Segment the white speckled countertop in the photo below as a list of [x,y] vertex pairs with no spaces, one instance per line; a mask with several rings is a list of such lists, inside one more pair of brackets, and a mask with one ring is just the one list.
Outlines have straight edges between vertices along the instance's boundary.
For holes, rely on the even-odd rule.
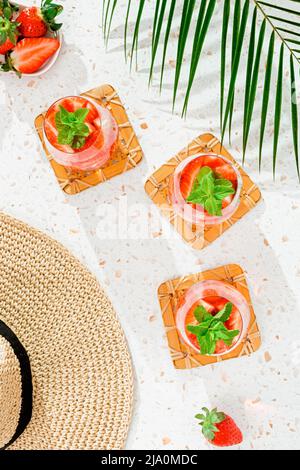
[[[166,223],[155,210],[150,239],[140,239],[138,234],[139,210],[150,210],[151,204],[143,190],[145,179],[154,170],[200,133],[209,131],[219,135],[218,92],[218,35],[212,33],[206,45],[201,77],[197,80],[188,117],[185,121],[171,111],[171,77],[174,72],[175,46],[171,46],[165,86],[161,97],[157,90],[157,75],[151,90],[147,86],[149,43],[149,20],[144,20],[138,73],[130,72],[123,59],[122,26],[126,3],[122,0],[112,29],[112,39],[106,53],[100,29],[100,0],[87,0],[79,13],[77,0],[69,0],[65,3],[63,52],[56,66],[45,76],[35,79],[18,79],[11,75],[0,75],[0,209],[41,229],[64,244],[96,274],[112,299],[127,336],[135,367],[136,381],[134,417],[127,445],[128,449],[207,449],[193,416],[203,406],[217,406],[235,417],[246,435],[242,449],[298,449],[300,442],[300,192],[295,175],[289,123],[289,95],[286,89],[277,177],[275,184],[271,177],[272,127],[267,128],[266,160],[261,175],[257,171],[257,145],[260,109],[256,107],[246,169],[261,188],[265,202],[203,252],[193,251],[177,237],[168,240]],[[215,267],[228,262],[239,263],[246,270],[263,339],[262,349],[252,356],[192,371],[175,371],[171,363],[156,293],[158,285],[167,279]],[[145,154],[145,159],[137,169],[72,198],[67,197],[60,189],[39,144],[33,125],[34,117],[60,96],[85,91],[103,83],[111,83],[116,87],[125,104]],[[99,208],[103,202],[117,207],[123,197],[130,203],[129,216],[130,237],[120,240],[108,239],[102,241],[97,232],[106,222],[99,219]],[[239,122],[241,117],[243,97],[240,88],[237,94],[234,140],[230,149],[237,160],[241,159]],[[220,27],[220,17],[215,19],[215,29]]]

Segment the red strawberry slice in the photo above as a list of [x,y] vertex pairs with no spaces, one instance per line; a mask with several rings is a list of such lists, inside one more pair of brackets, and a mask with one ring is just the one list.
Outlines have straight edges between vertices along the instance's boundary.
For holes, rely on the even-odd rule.
[[[85,106],[88,110],[89,108],[89,113],[86,119],[86,122],[90,122],[92,123],[97,120],[99,119],[99,114],[95,106],[91,103],[87,101]],[[101,124],[99,120],[99,126],[97,127],[101,127]]]
[[70,112],[74,112],[75,109],[74,108],[73,99],[71,98],[66,98],[62,100],[61,100],[59,104],[59,107],[63,107],[66,111]]
[[210,155],[206,156],[202,159],[203,161],[203,166],[207,166],[211,168],[214,172],[218,166],[219,167],[222,162],[222,161],[219,157],[213,156],[208,156]]
[[215,314],[222,310],[228,302],[228,300],[222,297],[218,296],[211,296],[207,298],[205,298],[206,302],[208,302],[212,305],[214,309],[213,313],[215,313]]
[[238,330],[241,332],[243,327],[243,323],[242,318],[238,309],[234,306],[233,307],[232,312],[230,317],[228,321],[225,324],[226,328],[230,330]]
[[223,199],[222,204],[222,209],[224,209],[230,205],[234,198],[234,195],[232,194]]
[[220,178],[225,179],[226,179],[232,182],[235,186],[236,188],[237,182],[237,176],[234,170],[229,164],[225,163],[223,165],[216,167],[215,172]]
[[[241,334],[243,327],[243,323],[241,315],[238,310],[234,305],[232,311],[230,318],[227,322],[225,322],[226,329],[230,330],[238,330]],[[221,340],[217,342],[215,354],[220,354],[225,353],[232,348],[232,345],[230,346],[227,345]],[[237,335],[233,342],[233,344],[237,342],[239,338]]]
[[193,187],[194,182],[200,171],[203,165],[204,160],[202,156],[193,160],[186,166],[182,172],[180,182],[180,188],[182,195],[184,199],[187,199],[191,192]]
[[5,71],[13,70],[20,74],[24,73],[29,74],[37,72],[60,47],[60,43],[57,39],[51,38],[27,38],[20,41],[8,58],[6,64],[3,65]]

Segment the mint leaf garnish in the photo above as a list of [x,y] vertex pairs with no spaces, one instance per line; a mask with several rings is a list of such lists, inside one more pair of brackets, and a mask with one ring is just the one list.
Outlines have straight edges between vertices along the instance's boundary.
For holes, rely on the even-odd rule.
[[224,179],[217,178],[210,167],[202,167],[194,183],[190,194],[187,199],[187,202],[203,206],[210,216],[222,216],[222,201],[228,196],[235,193],[235,191],[231,181]]
[[56,113],[55,119],[56,125],[58,132],[58,143],[62,145],[68,145],[74,149],[78,149],[82,148],[85,144],[86,140],[90,133],[89,128],[85,123],[86,118],[89,113],[89,109],[84,108],[76,110],[75,112],[69,112],[64,108],[60,105],[60,111]]
[[225,324],[229,319],[232,313],[233,307],[233,303],[227,303],[223,309],[214,316],[207,311],[203,306],[198,306],[194,312],[194,316],[198,323],[197,325],[188,325],[187,330],[196,336],[200,350],[202,355],[211,355],[215,353],[217,341],[221,340],[228,346],[232,345],[234,338],[240,334],[240,330],[228,330],[225,325]]

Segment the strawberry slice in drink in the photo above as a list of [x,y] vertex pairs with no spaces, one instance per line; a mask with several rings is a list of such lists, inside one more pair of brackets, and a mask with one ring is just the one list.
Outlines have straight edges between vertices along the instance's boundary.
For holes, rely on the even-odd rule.
[[203,165],[204,160],[202,156],[191,161],[184,169],[181,174],[180,183],[180,189],[183,197],[186,199],[188,198],[192,190],[195,181]]
[[215,172],[220,178],[228,180],[232,183],[235,189],[237,188],[237,177],[235,172],[233,168],[229,164],[224,162],[223,165],[218,166],[215,168]]
[[50,143],[57,149],[62,152],[70,154],[75,152],[71,147],[67,145],[63,145],[58,143],[58,131],[56,125],[56,114],[60,111],[59,104],[55,104],[55,105],[51,107],[46,116],[46,118],[44,124],[45,133]]

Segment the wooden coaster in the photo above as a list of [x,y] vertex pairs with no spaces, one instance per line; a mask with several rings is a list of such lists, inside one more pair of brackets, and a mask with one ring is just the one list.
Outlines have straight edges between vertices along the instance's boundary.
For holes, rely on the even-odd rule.
[[49,160],[60,186],[63,191],[70,195],[74,195],[132,169],[136,167],[142,159],[143,154],[136,135],[132,126],[129,121],[126,111],[115,89],[109,85],[104,85],[87,92],[82,95],[93,99],[101,105],[105,107],[111,112],[117,123],[119,128],[119,138],[115,149],[109,161],[99,170],[91,172],[84,172],[71,170],[55,162],[53,158],[46,148],[43,133],[43,126],[45,113],[38,116],[35,121],[35,126],[47,157]]
[[[213,242],[245,215],[257,205],[261,198],[261,193],[259,189],[241,167],[215,137],[211,134],[204,134],[199,137],[159,169],[146,181],[145,190],[149,196],[180,234],[185,241],[197,250],[201,250]],[[231,218],[221,224],[212,226],[194,225],[187,222],[174,212],[172,205],[169,198],[169,183],[170,179],[177,167],[182,161],[191,156],[197,155],[203,153],[213,153],[222,155],[232,161],[234,165],[240,172],[243,183],[239,206]]]
[[[176,369],[189,369],[209,365],[226,360],[252,354],[260,348],[261,344],[261,338],[246,279],[243,269],[237,265],[226,265],[216,269],[193,275],[187,276],[166,282],[159,287],[158,291],[158,295],[172,360]],[[197,283],[206,280],[217,280],[225,282],[233,286],[244,296],[248,303],[251,315],[250,323],[247,336],[239,346],[231,352],[218,357],[204,356],[196,352],[183,342],[176,327],[176,320],[175,320],[178,303],[187,290]]]

